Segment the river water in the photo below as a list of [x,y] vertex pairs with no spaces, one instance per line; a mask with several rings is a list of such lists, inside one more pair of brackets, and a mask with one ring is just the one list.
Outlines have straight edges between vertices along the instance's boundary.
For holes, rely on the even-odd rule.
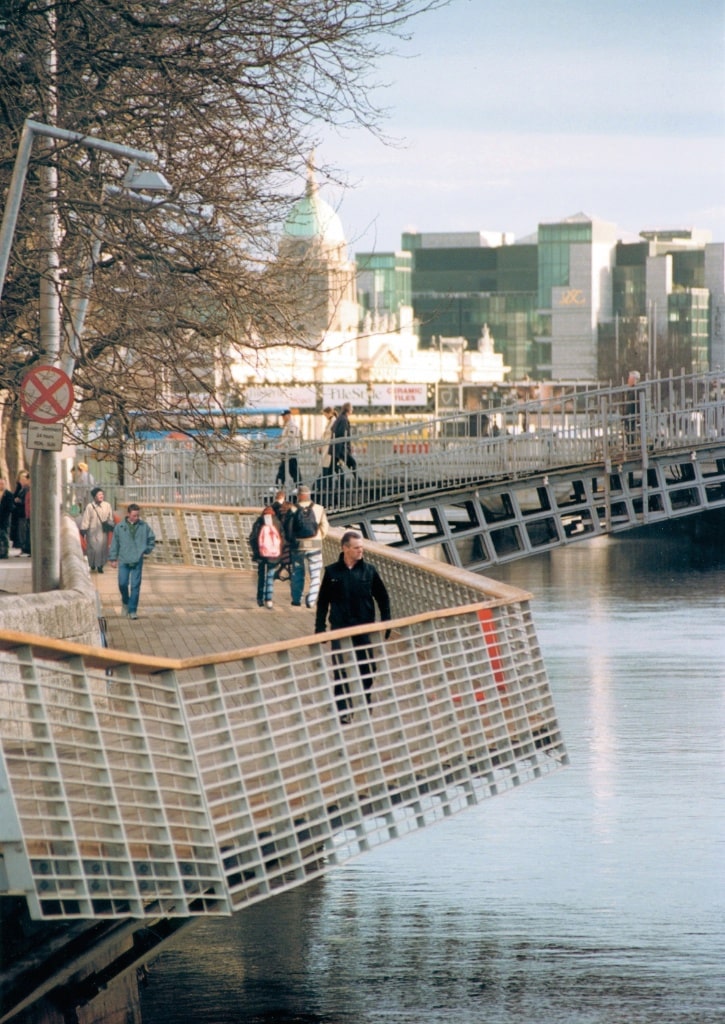
[[721,1024],[725,1019],[725,554],[664,530],[646,537],[593,540],[497,569],[495,575],[533,592],[533,612],[571,762],[569,767],[364,857],[323,879],[228,920],[202,922],[154,961],[142,996],[143,1024],[570,1024]]

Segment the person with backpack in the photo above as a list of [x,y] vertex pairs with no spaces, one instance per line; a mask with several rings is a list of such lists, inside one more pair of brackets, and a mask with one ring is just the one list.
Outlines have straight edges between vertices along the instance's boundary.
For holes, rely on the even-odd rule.
[[266,506],[255,522],[248,539],[252,552],[253,559],[257,564],[258,571],[257,588],[257,603],[259,607],[273,608],[273,596],[275,576],[283,552],[283,533],[280,521],[271,506]]
[[297,507],[287,518],[287,534],[290,545],[291,557],[291,604],[296,607],[301,607],[304,588],[306,571],[309,573],[309,588],[305,603],[308,608],[312,608],[316,603],[320,585],[322,566],[322,541],[327,534],[329,526],[325,509],[312,501],[309,487],[302,485],[298,491]]

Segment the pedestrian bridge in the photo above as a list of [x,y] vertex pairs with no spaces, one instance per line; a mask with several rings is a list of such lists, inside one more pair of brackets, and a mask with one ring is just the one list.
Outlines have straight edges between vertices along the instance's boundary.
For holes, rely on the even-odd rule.
[[[559,389],[553,398],[485,410],[490,423],[497,422],[498,436],[482,436],[483,411],[396,426],[351,438],[358,472],[320,473],[321,445],[306,443],[298,455],[301,479],[311,485],[334,523],[357,525],[366,537],[456,566],[477,570],[582,540],[725,506],[725,376],[707,373],[644,381],[635,387]],[[117,495],[118,503],[127,500],[259,505],[270,499],[280,457],[279,449],[257,442],[216,468],[182,446],[178,450],[152,453],[133,484]],[[173,465],[174,483],[165,483],[166,464]]]
[[[144,510],[159,540],[145,572],[150,590],[142,601],[142,618],[123,628],[145,630],[152,651],[155,636],[176,628],[180,649],[184,638],[184,615],[170,620],[149,602],[155,571],[168,577],[171,567],[195,572],[194,592],[213,636],[223,611],[214,595],[217,579],[239,589],[230,617],[247,632],[246,646],[173,657],[63,642],[19,632],[0,631],[0,893],[25,897],[33,917],[43,920],[138,918],[148,920],[227,914],[301,884],[386,841],[403,836],[561,766],[567,760],[525,592],[371,542],[366,556],[377,565],[391,593],[395,620],[372,628],[377,666],[372,705],[366,703],[351,642],[356,629],[310,636],[306,613],[297,621],[287,603],[271,612],[257,607],[247,538],[255,511],[158,505]],[[353,723],[341,724],[333,699],[334,673],[328,640],[337,635],[354,706]],[[120,614],[104,614],[107,639],[119,635]],[[325,558],[332,561],[339,550],[339,534],[326,540]],[[188,597],[181,591],[174,599],[183,607]]]

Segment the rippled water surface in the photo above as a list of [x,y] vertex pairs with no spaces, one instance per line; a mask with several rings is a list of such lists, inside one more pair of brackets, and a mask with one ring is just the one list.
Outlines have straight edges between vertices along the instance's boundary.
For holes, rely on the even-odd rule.
[[725,555],[670,535],[637,540],[590,541],[497,570],[495,575],[532,591],[534,616],[571,762],[571,767],[377,851],[315,883],[228,920],[200,923],[154,963],[142,998],[145,1024],[490,1024],[723,1024],[725,1009]]

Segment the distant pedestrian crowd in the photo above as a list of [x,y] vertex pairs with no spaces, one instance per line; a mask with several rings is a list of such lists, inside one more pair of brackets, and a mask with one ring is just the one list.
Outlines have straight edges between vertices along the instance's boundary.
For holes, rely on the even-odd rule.
[[[325,508],[313,500],[310,487],[299,484],[295,501],[289,502],[283,489],[277,492],[274,502],[263,509],[253,525],[248,539],[257,570],[257,606],[271,610],[275,608],[275,583],[289,578],[291,608],[315,608],[315,633],[325,632],[328,625],[334,630],[374,623],[378,612],[381,622],[391,619],[391,606],[388,591],[377,569],[364,559],[364,540],[357,530],[348,530],[342,535],[340,556],[323,570],[322,543],[328,533],[329,525]],[[341,723],[349,724],[353,714],[348,675],[349,669],[341,641],[335,637],[331,642],[334,668],[334,696]],[[352,637],[352,646],[368,704],[376,668],[373,640],[368,632],[361,632]]]

